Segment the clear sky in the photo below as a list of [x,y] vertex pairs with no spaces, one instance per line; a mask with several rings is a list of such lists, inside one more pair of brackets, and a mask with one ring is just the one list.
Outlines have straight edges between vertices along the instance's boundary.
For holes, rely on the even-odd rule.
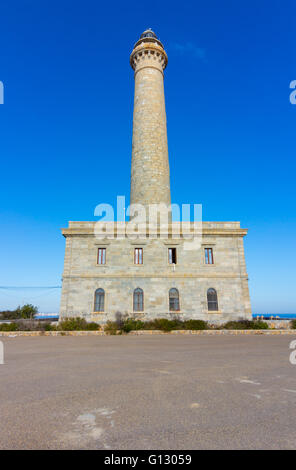
[[[133,98],[133,73],[129,63],[129,54],[140,35],[148,26],[153,29],[165,46],[169,59],[165,80],[172,200],[177,203],[202,203],[204,220],[238,220],[250,231],[244,242],[253,312],[296,312],[295,268],[296,264],[295,236],[296,230],[295,203],[295,140],[296,106],[289,103],[290,82],[296,79],[295,42],[296,3],[291,0],[240,0],[129,2],[86,0],[2,0],[0,8],[1,80],[4,85],[4,104],[0,106],[1,202],[1,226],[0,239],[1,259],[0,286],[60,286],[65,245],[60,230],[70,220],[94,220],[94,207],[101,202],[114,204],[117,195],[129,196]],[[0,290],[0,310],[28,301],[38,305],[42,312],[59,310],[59,290]]]

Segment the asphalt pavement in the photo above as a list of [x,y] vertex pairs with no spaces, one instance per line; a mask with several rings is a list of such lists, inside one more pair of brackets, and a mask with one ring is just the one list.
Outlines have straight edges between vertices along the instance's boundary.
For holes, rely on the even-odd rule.
[[5,352],[5,364],[0,366],[0,449],[155,449],[160,450],[177,449],[294,449],[296,445],[295,409],[296,401],[296,366],[289,362],[290,353],[289,344],[296,336],[184,336],[149,336],[69,337],[28,337],[2,338]]

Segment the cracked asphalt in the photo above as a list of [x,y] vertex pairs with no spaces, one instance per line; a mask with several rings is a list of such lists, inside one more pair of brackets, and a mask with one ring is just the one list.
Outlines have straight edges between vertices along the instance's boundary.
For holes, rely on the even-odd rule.
[[151,449],[162,450],[177,449],[296,449],[295,411],[296,399],[296,365],[290,364],[289,357],[292,351],[288,346],[295,336],[156,336],[67,337],[36,337],[2,338],[5,351],[5,364],[0,366],[0,449]]

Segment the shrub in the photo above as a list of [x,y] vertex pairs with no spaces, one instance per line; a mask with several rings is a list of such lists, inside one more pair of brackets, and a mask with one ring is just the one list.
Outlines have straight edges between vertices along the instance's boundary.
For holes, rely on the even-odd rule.
[[56,327],[47,322],[34,322],[20,321],[16,321],[18,322],[0,324],[0,331],[52,331],[56,330]]
[[204,330],[209,329],[208,323],[206,321],[200,320],[190,319],[192,320],[188,320],[184,321],[184,329],[191,330]]
[[257,320],[253,322],[253,328],[251,329],[269,329],[269,325],[265,322],[261,320]]
[[9,311],[10,310],[5,311],[1,311],[0,314],[1,318],[5,320],[24,319],[33,319],[35,315],[36,315],[38,311],[38,307],[31,305],[33,304],[26,304],[21,307],[19,305],[15,310]]
[[248,324],[244,321],[229,321],[223,325],[222,326],[223,329],[239,330],[248,329],[250,329],[249,328]]
[[17,323],[13,322],[14,323],[6,323],[0,324],[0,331],[16,331],[18,330],[18,326]]
[[39,329],[36,324],[37,323],[31,322],[22,321],[18,321],[16,322],[17,326],[17,330],[20,331],[35,331],[39,330]]
[[104,327],[104,330],[107,334],[112,335],[116,335],[119,330],[117,322],[109,320]]
[[5,311],[1,311],[0,314],[1,319],[6,320],[12,320],[20,318],[20,310],[18,309],[10,311],[9,310]]
[[86,322],[86,324],[84,328],[86,330],[91,331],[95,331],[100,329],[100,325],[98,323],[94,322]]
[[252,321],[254,320],[241,320],[239,321],[230,321],[223,325],[222,328],[227,329],[237,330],[254,329],[267,329],[269,328],[267,323],[260,320]]
[[292,320],[291,319],[290,325],[292,329],[296,329],[296,319]]
[[140,330],[145,328],[145,324],[143,321],[139,320],[131,319],[131,318],[124,321],[121,327],[121,330],[126,333],[127,333],[133,330]]
[[27,319],[34,318],[38,311],[38,309],[37,307],[32,305],[33,304],[26,304],[21,307],[18,307],[18,309],[20,313],[20,318]]
[[51,324],[52,323],[44,323],[43,328],[44,331],[57,331],[57,327],[56,326]]
[[14,310],[5,310],[1,312],[0,313],[0,317],[4,320],[16,320],[22,318],[26,319],[29,318],[33,319],[37,312],[38,312],[38,308],[31,304],[26,304],[21,307],[20,306],[18,307]]
[[161,318],[159,319],[155,319],[144,324],[144,328],[148,330],[154,330],[171,331],[171,330],[180,328],[180,327],[182,323],[178,320],[170,320],[165,318]]
[[120,332],[128,333],[133,330],[139,330],[143,329],[148,330],[159,330],[168,332],[173,330],[180,329],[205,330],[209,328],[207,322],[200,320],[192,320],[182,321],[178,319],[170,319],[162,318],[144,322],[145,321],[137,320],[132,318],[128,318],[119,322],[117,318],[115,322],[108,321],[104,329],[108,334],[117,334]]
[[68,318],[64,320],[61,321],[58,326],[58,329],[64,331],[73,331],[92,330],[97,330],[99,329],[99,325],[97,323],[93,322],[88,322],[83,318],[79,317],[75,317],[73,318]]

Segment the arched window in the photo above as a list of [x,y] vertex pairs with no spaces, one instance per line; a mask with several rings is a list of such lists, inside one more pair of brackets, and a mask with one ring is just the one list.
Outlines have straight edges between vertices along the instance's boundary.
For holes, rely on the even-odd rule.
[[169,310],[172,311],[178,311],[180,310],[179,297],[179,293],[177,289],[176,288],[172,288],[169,292]]
[[94,311],[97,312],[104,312],[105,296],[105,292],[103,289],[99,288],[95,291],[95,300]]
[[144,294],[142,289],[141,288],[137,288],[134,290],[133,297],[133,311],[136,312],[142,312],[144,309]]
[[217,293],[215,289],[213,288],[209,288],[207,292],[207,299],[208,307],[208,311],[218,311],[218,304]]

